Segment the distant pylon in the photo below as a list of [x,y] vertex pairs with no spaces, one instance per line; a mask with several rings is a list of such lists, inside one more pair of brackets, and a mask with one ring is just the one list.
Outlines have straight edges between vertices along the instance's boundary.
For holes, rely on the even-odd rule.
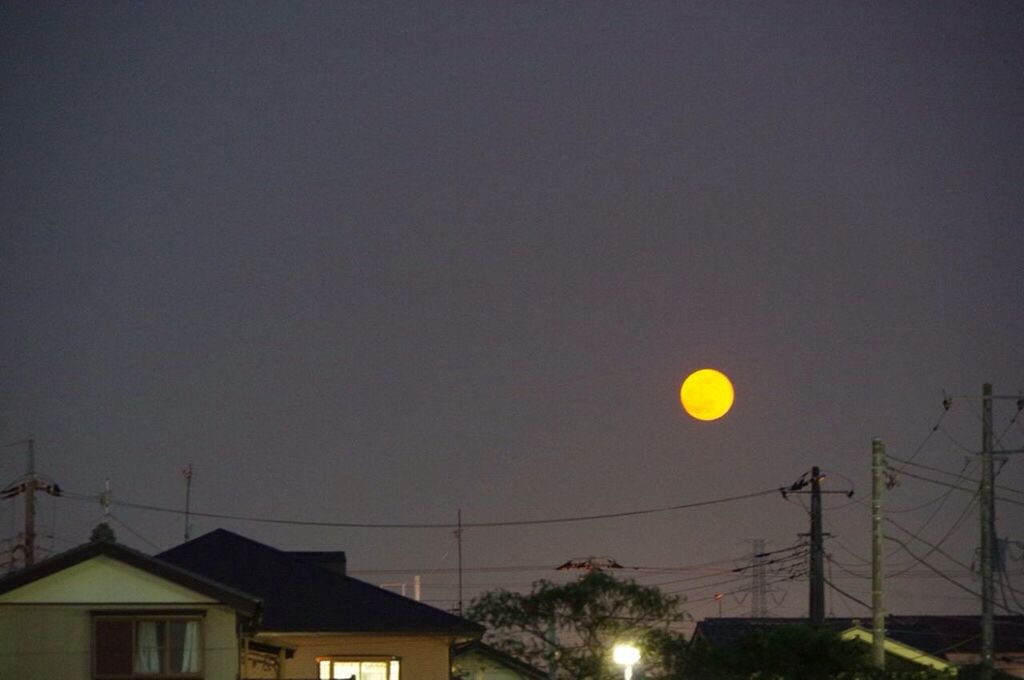
[[751,616],[757,618],[764,618],[768,616],[767,595],[766,560],[766,539],[753,539],[753,550],[751,566]]

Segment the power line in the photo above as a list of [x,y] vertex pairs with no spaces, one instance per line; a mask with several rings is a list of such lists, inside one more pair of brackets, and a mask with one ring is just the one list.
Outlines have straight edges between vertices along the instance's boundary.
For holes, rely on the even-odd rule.
[[924,566],[932,571],[936,574],[956,587],[966,592],[976,598],[981,598],[981,594],[970,589],[944,574],[940,571],[931,565],[925,560],[917,556],[903,541],[891,536],[886,536],[885,539],[895,542],[903,547],[905,551]]
[[[977,490],[949,483],[910,473],[904,470],[900,474],[916,479],[938,485],[969,493],[976,494]],[[1024,506],[1024,502],[1012,500],[1004,497],[999,499],[1002,502],[1020,506]]]
[[848,593],[834,584],[829,579],[825,578],[824,582],[834,590],[848,599],[861,605],[870,610],[871,606],[858,598]]
[[[961,514],[937,543],[923,556],[926,558],[934,552],[941,549],[939,547],[957,530],[973,508],[978,497],[976,493],[965,507]],[[887,577],[895,577],[907,572],[912,567],[908,567],[900,571],[888,574]],[[916,536],[924,527],[923,525],[914,535]],[[931,521],[931,517],[925,525]]]
[[928,433],[911,454],[907,462],[912,461],[923,449],[928,442],[940,428],[944,419],[952,406],[953,400],[944,396],[943,403],[943,410],[938,419]]
[[124,522],[116,515],[111,514],[110,518],[114,520],[124,529],[141,541],[145,543],[150,547],[158,551],[162,550],[162,547],[153,542]]
[[[889,455],[888,458],[904,464],[952,477],[978,483],[981,481],[967,476],[966,468],[959,473],[952,472],[947,470],[905,460]],[[1024,495],[1024,491],[1003,485],[995,485],[994,488],[1016,494]]]
[[[884,537],[901,545],[908,554],[924,566],[952,584],[977,598],[981,599],[982,595],[962,585],[933,566],[925,559],[915,554],[905,542],[890,536]],[[914,536],[901,526],[890,519],[885,520],[892,524],[902,531],[910,535],[942,555],[959,566],[969,569],[971,568],[953,557],[938,547],[925,541],[919,537]],[[1012,610],[997,602],[993,602],[993,604],[1001,607],[1009,613],[1014,614],[1024,614],[1024,613]]]
[[[777,488],[722,498],[648,509],[598,514],[541,519],[482,522],[463,522],[460,527],[488,528],[526,526],[581,522],[637,516],[710,506],[750,499],[777,493]],[[189,515],[217,519],[298,526],[311,526],[341,528],[386,529],[456,529],[460,525],[449,523],[368,523],[334,522],[311,520],[293,520],[251,516],[192,511]],[[184,511],[177,509],[124,501],[115,501],[114,505],[127,508],[182,515]],[[68,492],[64,492],[62,496],[74,500],[94,502],[98,500],[97,496]]]

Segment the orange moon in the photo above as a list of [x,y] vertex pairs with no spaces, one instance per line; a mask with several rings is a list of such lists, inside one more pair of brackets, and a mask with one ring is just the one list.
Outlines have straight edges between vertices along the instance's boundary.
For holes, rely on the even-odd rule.
[[687,377],[680,388],[680,399],[684,409],[693,418],[704,421],[709,421],[718,419],[725,415],[732,407],[734,400],[734,390],[731,382],[724,374],[714,369],[706,368],[694,372]]

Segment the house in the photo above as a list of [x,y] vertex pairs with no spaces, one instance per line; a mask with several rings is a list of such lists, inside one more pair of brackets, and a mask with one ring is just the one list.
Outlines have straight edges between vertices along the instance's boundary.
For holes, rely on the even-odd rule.
[[258,626],[246,632],[241,640],[242,678],[393,680],[410,677],[416,680],[449,680],[452,645],[481,637],[483,627],[464,619],[345,575],[342,553],[288,553],[224,530],[216,530],[158,555],[158,560],[260,598],[262,615]]
[[[908,664],[953,672],[960,666],[980,663],[981,635],[980,615],[917,616],[893,615],[886,617],[886,651],[887,665],[906,668]],[[693,636],[693,641],[702,641],[713,646],[733,644],[752,632],[770,626],[805,624],[809,621],[804,618],[708,618],[698,623]],[[1024,678],[1024,616],[995,616],[995,668],[1009,675]],[[852,618],[828,618],[824,624],[847,639],[871,643],[872,633],[860,620]]]
[[259,620],[260,599],[108,540],[95,540],[0,579],[0,678],[83,680],[96,678],[173,677],[233,680],[239,676],[238,635]]
[[478,640],[472,640],[455,645],[453,652],[452,675],[461,680],[548,680],[548,674],[532,665],[522,661]]
[[110,534],[0,579],[0,678],[31,680],[54,677],[64,680],[149,679],[233,680],[255,678],[299,680],[353,679],[358,680],[450,680],[452,644],[480,638],[482,626],[347,576],[343,552],[284,552],[220,529],[154,557],[115,543]]

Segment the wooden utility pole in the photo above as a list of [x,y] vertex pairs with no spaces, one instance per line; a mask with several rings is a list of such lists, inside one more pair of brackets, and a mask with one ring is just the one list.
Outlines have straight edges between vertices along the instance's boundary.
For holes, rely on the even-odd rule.
[[[27,439],[9,444],[9,447],[27,445],[27,473],[22,480],[0,491],[0,498],[12,498],[22,493],[25,493],[25,507],[23,541],[22,546],[24,563],[26,567],[35,563],[35,538],[36,508],[35,493],[39,485],[35,470],[34,438],[30,435]],[[55,495],[59,494],[58,486],[54,485],[44,486],[45,490]]]
[[994,618],[993,611],[994,595],[992,562],[995,533],[995,509],[993,488],[994,484],[994,472],[992,450],[992,384],[984,383],[982,391],[982,448],[981,453],[982,471],[980,489],[981,553],[980,557],[982,588],[982,645],[981,676],[982,680],[990,680],[993,668],[994,644]]
[[26,485],[25,534],[25,565],[30,566],[35,563],[35,532],[36,510],[35,493],[37,482],[35,471],[34,438],[30,437],[27,441],[28,451],[28,467]]
[[463,533],[461,508],[459,508],[457,515],[457,529],[455,533],[457,544],[458,566],[458,615],[462,617],[463,611],[463,572],[462,549],[462,539]]
[[997,537],[995,519],[994,457],[1024,453],[1024,448],[1009,450],[993,450],[993,400],[1016,400],[1018,413],[1024,409],[1024,399],[1019,395],[993,395],[993,388],[989,382],[982,385],[982,430],[981,453],[982,472],[979,486],[980,548],[979,560],[980,564],[982,612],[981,621],[981,680],[990,680],[993,673],[995,651],[994,618],[994,562],[996,555]]
[[885,618],[883,568],[883,555],[882,496],[884,489],[884,479],[883,474],[885,451],[883,442],[875,437],[872,441],[872,610],[873,617],[872,662],[877,669],[885,671]]
[[823,546],[821,491],[820,484],[821,477],[820,470],[817,466],[812,468],[811,489],[811,524],[810,547],[809,600],[809,616],[811,625],[818,626],[824,624],[825,614]]

